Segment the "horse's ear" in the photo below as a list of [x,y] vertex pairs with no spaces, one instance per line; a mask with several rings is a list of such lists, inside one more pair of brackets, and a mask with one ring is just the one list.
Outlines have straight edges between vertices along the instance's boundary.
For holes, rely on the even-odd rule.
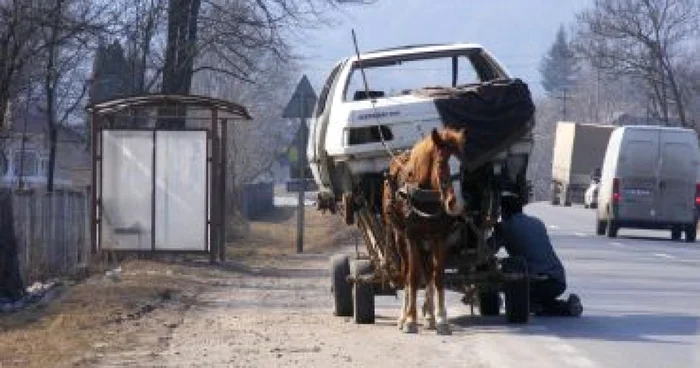
[[465,128],[461,128],[458,132],[458,136],[459,144],[462,145],[466,142],[467,133],[467,129]]
[[433,141],[436,146],[441,147],[444,145],[444,142],[442,138],[436,128],[433,128],[431,132],[431,137]]

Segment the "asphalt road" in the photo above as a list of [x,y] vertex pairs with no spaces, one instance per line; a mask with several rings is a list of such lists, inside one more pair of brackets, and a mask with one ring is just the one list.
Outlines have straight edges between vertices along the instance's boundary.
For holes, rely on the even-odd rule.
[[[670,241],[670,232],[621,229],[616,239],[595,235],[595,213],[580,207],[555,207],[542,203],[528,205],[526,212],[538,216],[546,223],[553,242],[567,270],[569,290],[580,295],[584,305],[584,315],[580,318],[533,317],[530,323],[524,326],[505,325],[503,318],[459,317],[453,319],[453,323],[469,331],[481,360],[489,366],[502,367],[700,367],[700,244]],[[451,301],[452,311],[459,310],[456,299]]]

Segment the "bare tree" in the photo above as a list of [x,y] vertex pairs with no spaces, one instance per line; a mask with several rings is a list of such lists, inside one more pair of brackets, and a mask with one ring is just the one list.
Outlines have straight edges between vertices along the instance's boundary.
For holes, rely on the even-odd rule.
[[18,86],[18,82],[25,80],[22,75],[27,72],[26,68],[31,62],[39,47],[37,35],[40,25],[35,21],[41,14],[38,0],[13,0],[0,2],[0,113],[0,121],[4,127],[4,116],[9,102],[13,96],[13,90],[24,86]]
[[122,7],[121,31],[126,39],[127,60],[131,74],[130,79],[134,82],[130,89],[133,94],[145,93],[153,90],[157,85],[163,72],[164,46],[160,44],[158,38],[166,30],[167,6],[167,0],[124,0]]
[[41,19],[41,34],[42,52],[44,64],[43,81],[49,150],[47,181],[47,191],[52,191],[54,186],[54,177],[59,126],[65,124],[69,118],[82,103],[88,87],[87,74],[77,77],[74,73],[84,59],[90,43],[103,29],[101,16],[106,8],[93,5],[93,1],[83,0],[51,0],[44,3],[45,17]]
[[[0,131],[6,127],[5,121],[11,115],[6,113],[11,100],[14,96],[14,92],[22,88],[31,88],[31,85],[20,86],[28,81],[29,67],[38,48],[37,35],[39,28],[35,19],[41,15],[37,6],[39,1],[29,0],[11,0],[0,2]],[[0,190],[0,297],[14,299],[21,297],[24,293],[24,287],[20,274],[17,252],[17,244],[14,232],[12,197],[11,190]]]
[[[229,154],[227,166],[227,172],[229,176],[229,193],[233,194],[243,183],[249,183],[270,167],[278,156],[286,151],[296,127],[291,125],[281,116],[283,108],[288,101],[298,73],[298,67],[292,61],[282,61],[267,51],[261,50],[255,54],[251,53],[247,56],[255,62],[257,71],[249,74],[246,80],[236,79],[232,80],[222,79],[218,72],[211,70],[203,71],[195,78],[193,89],[195,93],[206,93],[225,99],[236,101],[246,106],[254,118],[253,122],[241,122],[230,125],[228,140]],[[226,61],[217,58],[215,54],[204,55],[202,61],[214,66],[224,68]]]
[[[255,70],[255,59],[249,55],[262,49],[270,52],[269,54],[284,60],[291,56],[288,42],[293,31],[305,27],[311,27],[318,22],[323,22],[327,14],[338,8],[339,4],[363,4],[373,2],[369,0],[235,0],[168,0],[168,31],[162,91],[166,93],[189,93],[193,75],[198,72],[209,71],[220,73],[239,79],[246,79],[248,74]],[[196,61],[197,56],[214,53],[224,64],[216,65]]]
[[688,123],[686,118],[684,94],[677,74],[679,58],[688,42],[697,35],[700,16],[700,7],[697,0],[595,0],[593,7],[578,14],[577,19],[578,26],[577,43],[578,48],[595,66],[618,74],[640,79],[645,83],[650,92],[653,109],[659,117],[668,122],[671,115],[671,109],[675,107],[675,113],[684,126]]

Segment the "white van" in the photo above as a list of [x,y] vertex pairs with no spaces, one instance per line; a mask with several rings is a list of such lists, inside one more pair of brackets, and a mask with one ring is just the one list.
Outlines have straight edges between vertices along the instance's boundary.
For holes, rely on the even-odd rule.
[[598,195],[597,222],[597,234],[617,237],[618,228],[669,229],[673,240],[679,240],[683,231],[687,242],[694,242],[696,237],[698,208],[700,204],[700,187],[697,183],[698,166],[699,162],[698,139],[696,132],[690,129],[653,126],[624,126],[614,130],[609,140],[603,164],[600,187]]

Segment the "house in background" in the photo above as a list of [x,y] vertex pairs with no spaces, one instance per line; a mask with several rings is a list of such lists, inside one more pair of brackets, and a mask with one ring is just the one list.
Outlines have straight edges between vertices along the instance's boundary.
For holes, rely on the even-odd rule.
[[[17,188],[21,186],[28,188],[45,186],[48,169],[49,146],[46,115],[35,107],[30,107],[29,111],[23,106],[8,109],[6,126],[0,128],[0,186]],[[127,57],[118,40],[110,44],[101,44],[96,51],[93,63],[93,68],[89,81],[88,103],[96,103],[111,99],[130,95],[143,85],[143,75],[136,59]],[[56,187],[89,187],[91,179],[91,163],[89,145],[89,134],[84,125],[59,126],[54,182]],[[21,143],[24,135],[24,145]]]
[[[45,114],[35,108],[29,111],[11,107],[8,112],[5,126],[0,128],[0,187],[25,188],[40,188],[46,186],[47,181],[49,150],[48,130]],[[59,126],[58,131],[54,183],[56,188],[85,188],[89,186],[91,178],[90,172],[91,168],[90,154],[85,134],[78,127],[74,128]]]

